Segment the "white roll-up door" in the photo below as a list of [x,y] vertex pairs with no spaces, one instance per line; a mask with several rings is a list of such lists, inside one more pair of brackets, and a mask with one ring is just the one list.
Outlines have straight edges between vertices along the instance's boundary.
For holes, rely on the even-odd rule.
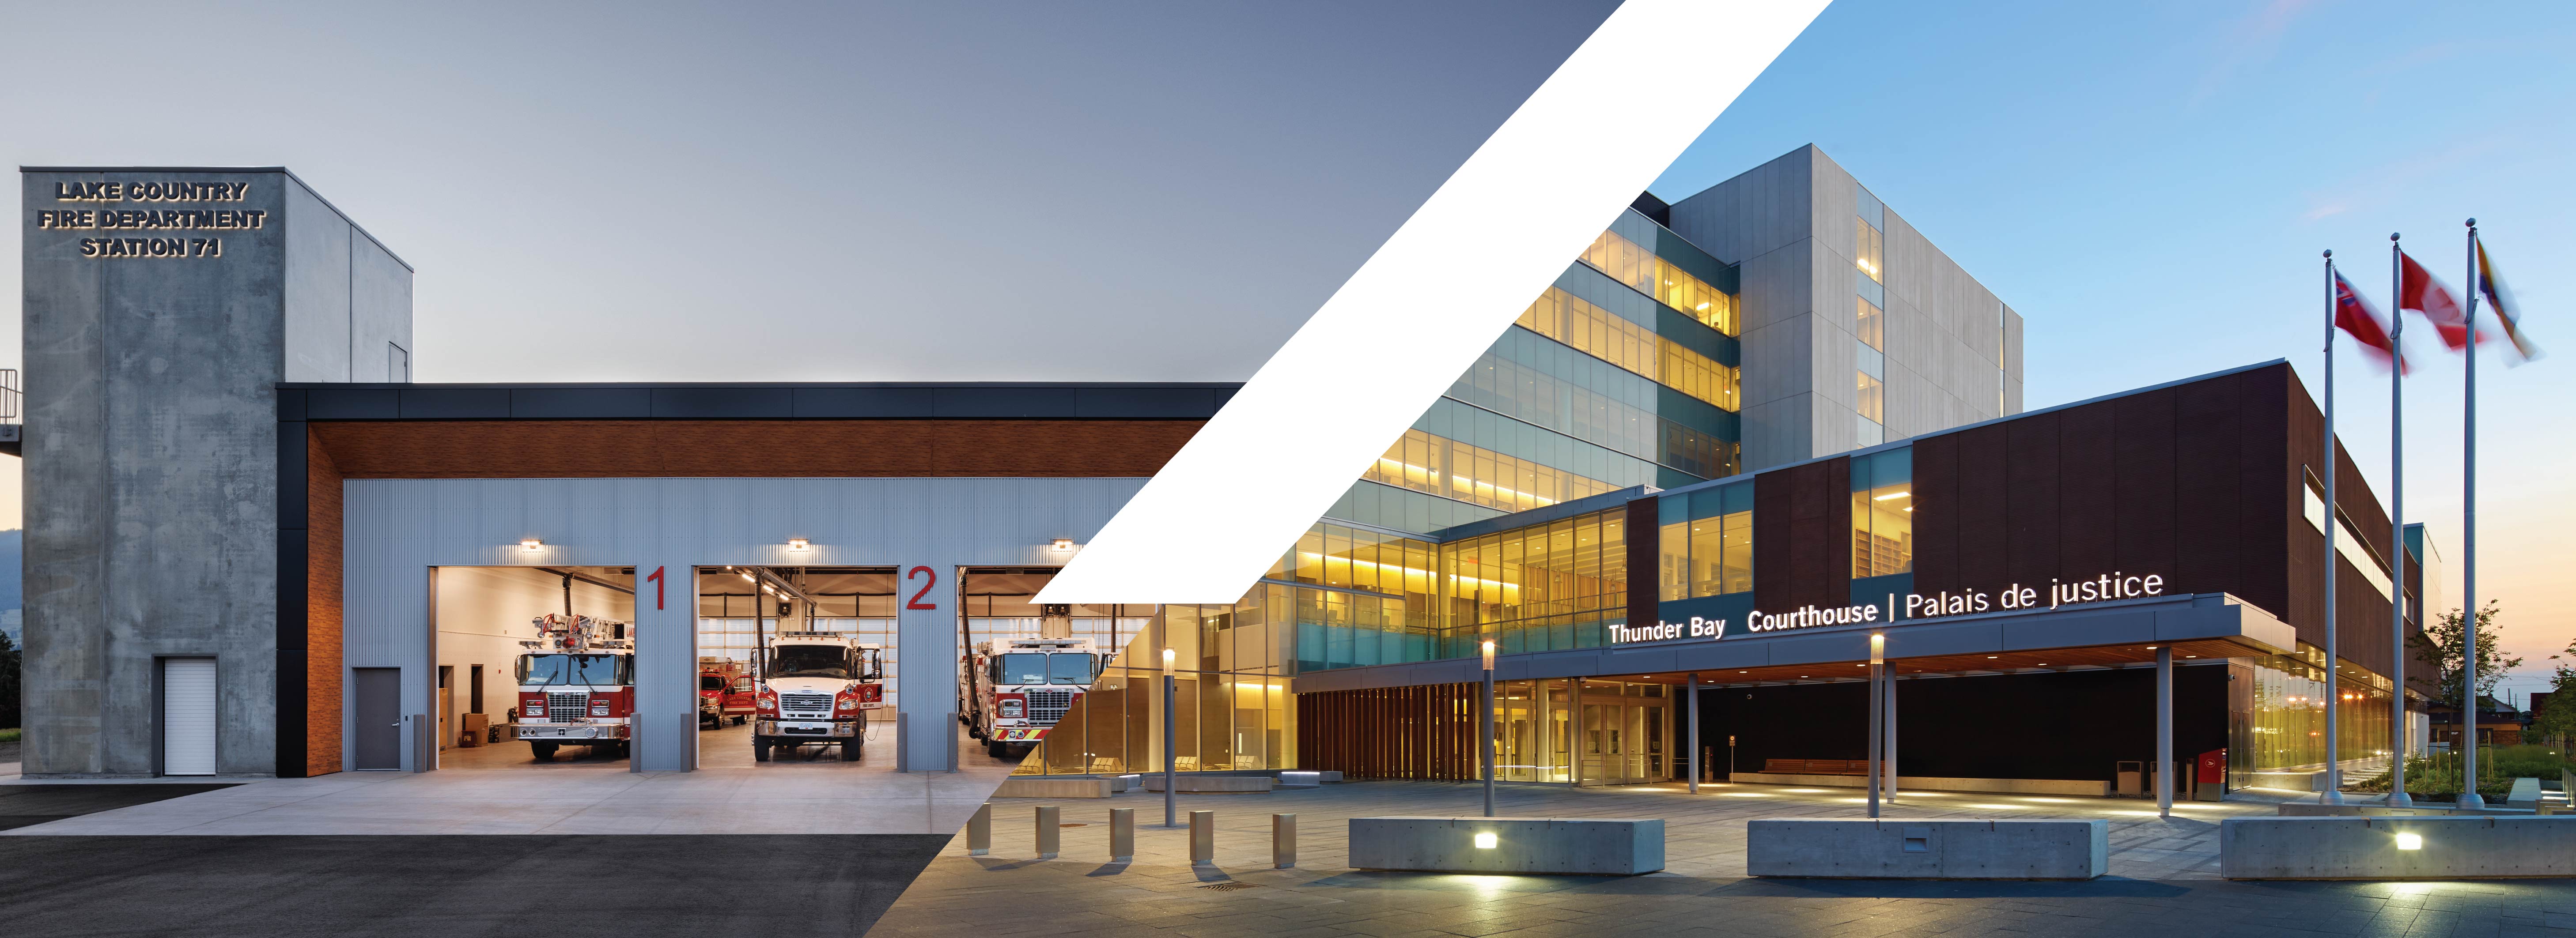
[[216,665],[215,658],[167,658],[163,666],[163,770],[165,775],[213,775],[216,771]]

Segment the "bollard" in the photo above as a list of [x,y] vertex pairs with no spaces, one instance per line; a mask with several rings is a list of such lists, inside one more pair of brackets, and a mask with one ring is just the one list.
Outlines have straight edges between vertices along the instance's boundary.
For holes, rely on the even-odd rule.
[[1189,811],[1190,851],[1192,866],[1213,866],[1215,850],[1214,811]]
[[1273,857],[1275,869],[1289,869],[1295,867],[1297,850],[1296,815],[1292,813],[1273,813]]
[[1059,855],[1062,826],[1059,805],[1036,806],[1036,850],[1039,860],[1054,859]]
[[1134,808],[1112,808],[1110,812],[1110,844],[1111,862],[1116,863],[1132,862],[1135,853]]
[[989,802],[981,805],[969,819],[966,830],[967,842],[970,856],[980,856],[989,855],[991,851],[991,814],[992,806]]

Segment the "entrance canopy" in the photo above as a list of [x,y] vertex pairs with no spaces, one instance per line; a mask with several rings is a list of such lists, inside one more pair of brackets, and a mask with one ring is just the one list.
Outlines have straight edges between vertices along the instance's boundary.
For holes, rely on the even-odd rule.
[[[2049,610],[2020,610],[1870,624],[1703,637],[1504,656],[1497,660],[1497,680],[1623,675],[1679,680],[1695,672],[1710,686],[1857,680],[1866,676],[1871,634],[1886,635],[1885,656],[1899,674],[1971,675],[2110,668],[2153,663],[2157,646],[2171,646],[2176,661],[2295,653],[2296,639],[2291,626],[2227,593],[2152,597]],[[1340,669],[1298,675],[1291,690],[1298,693],[1475,681],[1482,678],[1478,659],[1463,659]]]

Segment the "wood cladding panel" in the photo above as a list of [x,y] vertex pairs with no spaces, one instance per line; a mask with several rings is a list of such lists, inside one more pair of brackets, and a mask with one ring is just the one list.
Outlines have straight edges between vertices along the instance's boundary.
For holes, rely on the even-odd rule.
[[1471,780],[1481,778],[1477,749],[1478,707],[1482,691],[1481,684],[1456,683],[1297,694],[1299,769],[1339,771],[1352,778]]
[[2233,591],[2241,586],[2236,575],[2240,567],[2239,510],[2242,462],[2238,390],[2234,381],[2224,379],[2190,383],[2176,387],[2174,450],[2190,457],[2175,460],[2175,543],[2178,549],[2169,570],[2170,589],[2179,592]]
[[308,525],[305,533],[308,551],[306,588],[305,723],[304,775],[309,776],[334,773],[342,770],[343,634],[342,474],[322,444],[308,440],[306,473]]
[[347,478],[843,477],[1145,477],[1155,474],[1204,422],[1192,420],[896,420],[868,421],[514,420],[498,421],[315,422],[312,431]]

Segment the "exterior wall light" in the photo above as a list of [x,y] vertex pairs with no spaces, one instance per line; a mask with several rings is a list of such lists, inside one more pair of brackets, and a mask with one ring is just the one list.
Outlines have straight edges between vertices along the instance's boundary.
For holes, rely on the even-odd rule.
[[1496,834],[1491,832],[1479,832],[1474,835],[1473,842],[1476,849],[1494,849],[1498,844],[1498,838]]
[[1074,549],[1074,543],[1071,539],[1059,538],[1051,541],[1051,549],[1055,552],[1061,553],[1070,552]]
[[809,539],[801,538],[791,538],[786,542],[790,551],[804,551],[809,549],[810,545]]
[[2421,850],[2423,841],[2419,834],[2411,833],[2397,833],[2396,838],[2396,847],[2400,850]]
[[540,539],[534,538],[524,538],[519,542],[524,552],[540,552],[543,547],[543,543]]

